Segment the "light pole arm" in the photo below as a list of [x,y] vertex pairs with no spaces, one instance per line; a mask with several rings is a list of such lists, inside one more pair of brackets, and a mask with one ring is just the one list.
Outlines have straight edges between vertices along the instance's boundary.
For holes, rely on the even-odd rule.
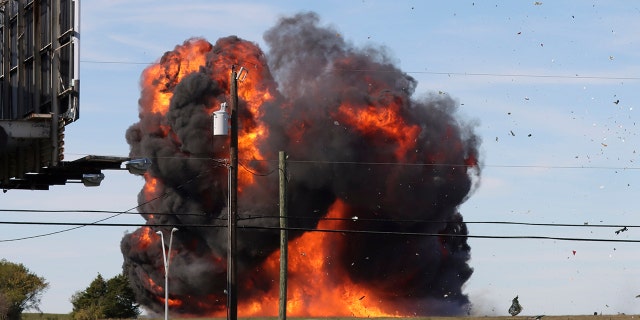
[[168,268],[167,267],[168,263],[165,251],[164,242],[164,240],[163,233],[160,231],[155,232],[160,235],[161,241],[162,250],[163,260],[163,264],[165,271],[165,276],[167,273]]
[[168,275],[170,263],[171,255],[171,251],[172,245],[173,235],[175,231],[179,231],[177,230],[179,229],[174,227],[171,231],[169,244],[168,251],[166,259],[166,274]]

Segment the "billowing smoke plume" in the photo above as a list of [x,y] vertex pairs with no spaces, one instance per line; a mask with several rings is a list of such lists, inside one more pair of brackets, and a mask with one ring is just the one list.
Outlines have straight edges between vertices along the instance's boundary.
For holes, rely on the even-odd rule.
[[[146,69],[141,79],[140,118],[126,133],[132,157],[150,157],[154,164],[145,176],[146,184],[139,196],[140,210],[149,225],[168,224],[180,228],[174,235],[170,272],[170,307],[172,312],[188,315],[222,315],[226,309],[226,265],[227,169],[223,160],[228,158],[228,137],[212,135],[211,113],[228,100],[231,66],[245,67],[250,73],[239,84],[240,107],[239,226],[238,237],[239,315],[274,315],[278,290],[278,151],[288,152],[289,225],[290,231],[289,314],[321,316],[356,315],[456,315],[466,313],[471,305],[462,288],[473,272],[469,265],[470,249],[466,241],[467,229],[458,208],[467,198],[480,172],[477,164],[479,140],[470,127],[456,117],[457,103],[444,94],[418,99],[413,97],[417,81],[397,68],[383,48],[357,48],[346,42],[335,30],[318,26],[319,19],[313,12],[282,19],[263,36],[270,50],[265,55],[256,44],[231,36],[211,44],[202,39],[191,39],[164,55],[159,62]],[[139,302],[151,311],[162,312],[164,303],[162,246],[156,231],[161,230],[168,236],[169,227],[148,226],[123,237],[124,272],[130,277]],[[343,232],[305,231],[316,228]]]

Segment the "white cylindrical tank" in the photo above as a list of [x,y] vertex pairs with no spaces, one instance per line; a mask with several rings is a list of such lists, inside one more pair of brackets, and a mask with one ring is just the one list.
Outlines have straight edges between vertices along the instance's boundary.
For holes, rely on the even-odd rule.
[[226,102],[222,102],[220,108],[220,110],[213,112],[213,136],[228,135],[229,133],[229,116],[226,110],[226,106],[227,106]]

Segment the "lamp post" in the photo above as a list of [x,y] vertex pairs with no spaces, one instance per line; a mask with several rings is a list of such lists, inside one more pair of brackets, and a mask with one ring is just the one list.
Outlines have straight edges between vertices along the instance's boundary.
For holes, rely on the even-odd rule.
[[165,284],[164,288],[165,294],[165,320],[168,320],[168,277],[170,261],[172,241],[174,232],[179,230],[175,227],[171,229],[170,238],[168,249],[168,252],[165,251],[164,242],[164,237],[162,231],[155,232],[160,235],[162,244],[163,261],[164,265],[165,273]]

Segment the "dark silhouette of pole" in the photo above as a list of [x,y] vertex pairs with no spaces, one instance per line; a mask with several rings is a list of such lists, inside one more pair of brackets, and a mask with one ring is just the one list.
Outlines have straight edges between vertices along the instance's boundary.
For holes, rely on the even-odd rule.
[[230,80],[231,110],[230,121],[231,119],[230,156],[230,168],[229,173],[230,177],[229,188],[230,186],[228,225],[227,280],[227,294],[228,320],[237,320],[237,281],[236,276],[237,272],[236,257],[236,249],[237,243],[236,239],[237,223],[237,214],[238,210],[237,206],[238,172],[238,110],[237,73],[233,65]]
[[287,240],[288,236],[287,227],[287,184],[286,180],[287,176],[286,165],[286,153],[283,151],[279,151],[279,204],[280,209],[279,213],[280,219],[280,261],[279,302],[279,320],[286,320],[287,288],[287,277],[288,255],[288,245]]

